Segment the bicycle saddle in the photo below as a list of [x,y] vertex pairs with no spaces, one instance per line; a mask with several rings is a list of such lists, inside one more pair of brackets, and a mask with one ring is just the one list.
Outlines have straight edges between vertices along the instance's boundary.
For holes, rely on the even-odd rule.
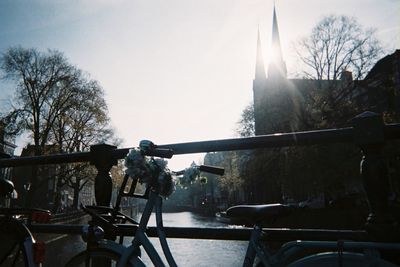
[[9,180],[4,179],[0,179],[0,197],[4,197],[10,194],[14,191],[14,183]]
[[252,205],[240,205],[231,207],[227,209],[226,213],[229,217],[238,218],[246,218],[250,219],[254,221],[259,221],[266,218],[270,217],[274,217],[282,215],[287,215],[293,209],[290,206],[278,203],[274,204]]

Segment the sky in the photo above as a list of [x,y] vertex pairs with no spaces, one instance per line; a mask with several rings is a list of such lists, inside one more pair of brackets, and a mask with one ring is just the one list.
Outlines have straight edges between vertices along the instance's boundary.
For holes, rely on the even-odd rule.
[[[252,100],[252,81],[254,77],[257,34],[259,26],[264,56],[268,60],[271,40],[273,1],[268,0],[63,0],[0,0],[0,54],[13,45],[42,50],[55,49],[64,53],[70,62],[91,75],[104,89],[112,125],[118,136],[124,140],[122,147],[136,147],[143,138],[159,144],[229,138],[237,136],[235,130],[242,111]],[[323,16],[332,14],[354,16],[363,26],[376,28],[376,34],[390,54],[400,47],[400,0],[279,0],[275,1],[283,53],[291,76],[299,70],[292,44],[300,38],[309,34],[312,28]],[[170,162],[171,168],[183,168],[193,161],[200,161],[202,154],[176,156]],[[0,105],[3,106],[12,95],[12,86],[0,81]],[[24,139],[17,139],[18,151],[27,143]]]

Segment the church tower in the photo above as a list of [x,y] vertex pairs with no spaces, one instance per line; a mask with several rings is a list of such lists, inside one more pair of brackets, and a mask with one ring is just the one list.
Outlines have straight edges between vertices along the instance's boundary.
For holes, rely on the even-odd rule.
[[268,66],[268,76],[266,76],[265,66],[262,54],[262,49],[260,38],[260,33],[258,30],[257,43],[255,77],[253,81],[253,94],[254,108],[255,130],[255,134],[259,135],[293,130],[292,124],[294,113],[292,99],[291,92],[292,94],[290,83],[288,82],[286,65],[283,59],[282,50],[280,40],[277,16],[275,7],[274,5],[273,12],[272,31],[271,54]]
[[259,82],[264,81],[264,83],[267,78],[266,79],[266,74],[264,64],[264,62],[262,54],[261,44],[260,35],[259,29],[258,28],[257,41],[257,45],[256,60],[255,77],[254,81],[256,82],[257,81]]
[[269,65],[268,70],[268,78],[271,79],[279,79],[286,78],[287,76],[287,72],[286,65],[283,59],[281,46],[280,41],[279,31],[276,12],[275,6],[274,5],[273,14],[272,36],[272,40],[271,51],[272,51]]
[[[262,55],[262,51],[259,28],[258,30],[257,41],[256,61],[255,76],[253,82],[253,94],[254,112],[255,122],[258,122],[262,119],[259,117],[260,113],[255,111],[258,111],[264,101],[264,94],[265,88],[267,84],[267,80],[266,73],[264,65],[264,60]],[[255,134],[258,135],[260,134],[261,128],[259,128],[260,124],[255,123]]]
[[[260,32],[258,30],[255,75],[253,82],[254,120],[255,134],[260,135],[271,134],[296,130],[295,121],[295,106],[293,102],[293,87],[287,77],[286,65],[283,58],[276,12],[274,4],[273,11],[271,47],[267,48],[271,50],[268,66],[265,63],[262,56],[262,47],[260,39]],[[265,168],[272,169],[269,167],[253,168],[249,177],[249,188],[250,194],[249,201],[256,203],[272,203],[281,201],[281,186],[280,179],[285,175],[284,170],[281,166],[281,161],[274,154],[275,152],[271,150],[260,150],[254,151],[253,158],[256,163],[254,166],[264,166],[267,159],[270,165],[275,166],[273,172],[265,173]],[[267,74],[265,67],[268,67]]]

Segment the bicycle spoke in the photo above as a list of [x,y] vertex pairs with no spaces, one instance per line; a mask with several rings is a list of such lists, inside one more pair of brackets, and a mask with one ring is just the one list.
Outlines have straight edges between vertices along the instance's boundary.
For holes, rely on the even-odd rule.
[[19,245],[19,247],[14,257],[14,258],[13,262],[11,266],[14,267],[20,255],[21,251],[21,245]]
[[12,254],[12,253],[15,249],[17,245],[17,243],[15,243],[7,253],[5,253],[3,258],[1,259],[0,264],[2,264],[7,260],[8,256]]

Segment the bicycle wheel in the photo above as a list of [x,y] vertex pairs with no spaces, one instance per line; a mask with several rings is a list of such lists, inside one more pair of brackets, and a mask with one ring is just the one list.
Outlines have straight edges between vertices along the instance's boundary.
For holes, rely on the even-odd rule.
[[[101,262],[109,262],[110,264],[105,266],[116,267],[118,261],[121,256],[121,253],[111,249],[107,248],[103,248],[99,247],[91,250],[92,251],[83,251],[76,255],[68,261],[65,267],[93,267],[97,266],[96,263]],[[141,261],[139,257],[136,257],[128,263],[127,267],[131,267],[136,266],[136,263]],[[86,260],[89,262],[86,264]]]
[[[18,267],[22,266],[27,267],[33,267],[38,266],[33,260],[32,250],[27,253],[24,244],[12,239],[13,237],[11,236],[7,239],[2,239],[5,237],[2,235],[0,235],[0,240],[2,240],[0,246],[0,267],[6,266],[9,267]],[[25,241],[28,246],[32,246],[33,243],[29,241]]]
[[22,266],[29,267],[25,260],[26,257],[24,257],[24,251],[19,243],[11,238],[6,239],[4,235],[0,235],[0,238],[2,241],[0,245],[0,266],[8,266],[12,267],[17,266]]
[[33,262],[33,240],[31,235],[29,231],[26,226],[19,222],[13,219],[6,218],[0,221],[0,266],[23,266],[27,267],[36,266],[38,265]]
[[383,267],[394,267],[398,266],[382,259],[358,253],[348,252],[344,252],[341,256],[336,252],[326,252],[324,253],[320,253],[308,256],[298,260],[287,266],[294,267],[310,267],[314,266],[335,267],[340,266],[347,267],[345,266],[358,267],[376,266]]

